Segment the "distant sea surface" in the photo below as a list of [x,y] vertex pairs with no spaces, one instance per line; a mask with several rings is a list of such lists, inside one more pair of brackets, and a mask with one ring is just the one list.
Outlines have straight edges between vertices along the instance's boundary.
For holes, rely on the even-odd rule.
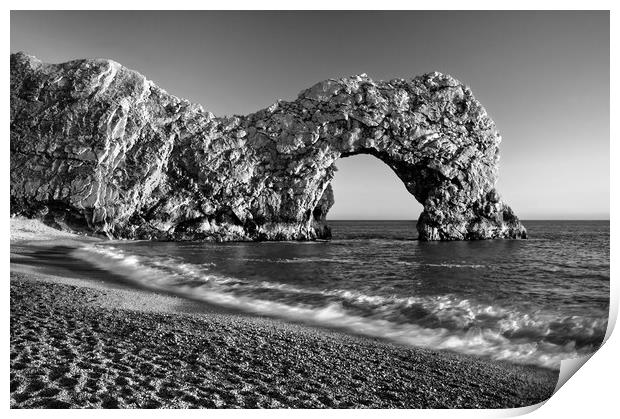
[[415,221],[331,221],[333,240],[325,242],[200,243],[174,242],[105,242],[73,250],[72,255],[149,288],[173,292],[182,296],[253,313],[342,330],[388,340],[396,343],[451,351],[499,360],[557,369],[562,359],[573,358],[596,350],[605,336],[609,305],[610,265],[609,221],[525,221],[530,239],[459,242],[421,242],[416,240]]

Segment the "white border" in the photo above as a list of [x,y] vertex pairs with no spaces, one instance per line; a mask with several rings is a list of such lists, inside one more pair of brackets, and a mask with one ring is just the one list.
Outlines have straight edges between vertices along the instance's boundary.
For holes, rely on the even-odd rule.
[[[185,1],[129,1],[109,0],[104,3],[87,3],[75,1],[6,1],[7,9],[0,19],[5,49],[5,69],[8,69],[10,45],[10,9],[24,10],[29,9],[81,9],[86,10],[109,9],[127,10],[136,9],[180,10],[205,9],[289,9],[293,10],[316,9],[378,9],[463,10],[465,5],[463,1],[421,2],[404,1],[392,2],[372,2],[363,0],[333,1],[319,0],[308,2],[263,1],[258,3],[246,1],[225,2]],[[612,335],[605,345],[549,401],[530,414],[532,418],[597,416],[610,417],[617,412],[617,388],[619,368],[616,354],[620,354],[618,333]],[[421,410],[413,412],[406,410],[391,410],[378,412],[370,410],[319,410],[307,411],[303,410],[287,411],[279,410],[245,411],[153,410],[116,411],[97,410],[89,411],[89,415],[100,417],[123,415],[142,417],[179,415],[198,417],[242,417],[248,414],[266,418],[282,418],[294,415],[315,417],[323,415],[356,418],[369,418],[382,415],[403,417],[413,415],[448,418],[459,417],[471,418],[516,416],[532,409],[525,408],[513,410]],[[9,104],[9,86],[5,78],[0,95],[5,110],[3,126],[5,152],[0,154],[1,164],[6,169],[1,184],[1,196],[5,197],[4,216],[0,217],[4,234],[3,251],[5,279],[4,298],[5,313],[2,319],[5,352],[3,369],[5,378],[1,383],[8,411],[9,341],[9,299],[8,286],[9,256],[9,173],[10,168],[8,112]],[[568,10],[611,10],[611,74],[618,74],[617,36],[616,23],[617,2],[596,0],[587,2],[569,1],[558,2],[525,0],[516,2],[471,1],[466,4],[471,10],[557,10],[557,4]],[[15,417],[45,416],[58,417],[64,416],[79,417],[85,413],[80,411],[12,410],[9,414]],[[618,146],[610,140],[611,178],[611,191],[618,185],[615,181],[620,173],[613,163],[618,161]],[[618,115],[618,83],[611,77],[611,115]],[[612,311],[610,322],[616,320],[618,309],[617,283],[612,273]],[[612,218],[611,227],[612,240],[611,259],[615,260],[615,239],[618,228]],[[616,193],[611,193],[611,213],[616,215],[618,206]],[[616,138],[618,133],[617,125],[611,124],[611,138]]]

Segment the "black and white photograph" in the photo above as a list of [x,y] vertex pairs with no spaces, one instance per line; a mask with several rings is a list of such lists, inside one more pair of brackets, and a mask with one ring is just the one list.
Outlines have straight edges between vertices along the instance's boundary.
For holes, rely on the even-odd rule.
[[610,316],[610,10],[10,10],[10,142],[6,154],[10,194],[10,283],[7,287],[11,409],[512,409],[545,404],[566,381],[567,361],[587,359],[601,347],[614,320]]

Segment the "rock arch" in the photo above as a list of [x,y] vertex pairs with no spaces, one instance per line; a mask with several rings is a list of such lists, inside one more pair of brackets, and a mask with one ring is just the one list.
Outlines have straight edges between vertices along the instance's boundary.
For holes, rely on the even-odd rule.
[[376,82],[365,75],[323,81],[301,92],[295,101],[281,101],[248,116],[217,117],[188,101],[172,96],[136,72],[109,60],[79,60],[61,64],[45,64],[33,57],[20,53],[11,55],[11,212],[83,227],[117,237],[183,240],[306,240],[330,237],[325,217],[334,201],[330,184],[338,158],[362,153],[374,155],[393,169],[409,191],[424,207],[417,226],[421,240],[457,240],[526,237],[525,229],[496,191],[499,136],[492,120],[468,88],[446,74],[431,73],[408,80],[399,79]]

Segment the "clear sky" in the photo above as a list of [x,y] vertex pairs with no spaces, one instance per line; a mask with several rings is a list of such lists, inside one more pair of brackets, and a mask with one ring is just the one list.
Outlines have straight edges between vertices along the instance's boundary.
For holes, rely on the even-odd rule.
[[[11,52],[25,51],[47,62],[61,62],[76,58],[96,57],[110,58],[139,71],[171,93],[201,104],[216,115],[250,113],[281,99],[294,99],[299,91],[323,79],[365,73],[376,79],[409,78],[433,70],[449,73],[469,86],[494,120],[502,136],[499,191],[522,219],[609,218],[609,12],[544,12],[440,12],[428,11],[384,12],[224,12],[202,11],[121,12],[11,11]],[[336,202],[328,218],[335,219],[416,219],[421,209],[390,169],[377,159],[364,155],[340,160],[334,186]]]

